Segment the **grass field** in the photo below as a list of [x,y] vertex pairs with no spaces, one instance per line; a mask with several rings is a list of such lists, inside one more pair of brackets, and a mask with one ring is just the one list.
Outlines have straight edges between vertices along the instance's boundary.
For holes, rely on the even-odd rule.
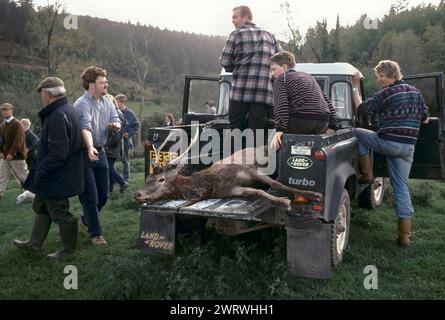
[[[138,236],[138,205],[132,200],[130,193],[143,183],[143,160],[135,160],[133,170],[140,172],[133,175],[131,190],[125,195],[114,193],[101,214],[104,235],[111,245],[107,248],[94,248],[83,234],[79,234],[78,256],[66,260],[50,261],[46,257],[20,252],[10,244],[14,238],[26,239],[30,235],[33,219],[30,204],[15,206],[15,197],[21,192],[16,182],[11,180],[6,196],[0,203],[0,299],[445,299],[445,293],[445,184],[440,182],[415,181],[411,184],[416,212],[414,223],[414,243],[409,249],[401,249],[395,245],[395,218],[392,207],[391,188],[386,190],[384,206],[375,211],[366,211],[353,204],[351,224],[350,245],[344,262],[336,268],[332,280],[317,280],[296,278],[287,270],[285,254],[285,232],[279,229],[265,230],[241,237],[230,237],[208,232],[201,237],[196,234],[179,238],[178,254],[174,257],[142,253],[135,244]],[[77,266],[79,279],[78,290],[64,290],[64,268],[67,264]],[[362,272],[367,265],[375,265],[378,270],[378,290],[366,290],[362,284],[366,275]],[[55,251],[60,245],[57,227],[53,226],[45,245],[45,254]],[[80,217],[80,206],[77,199],[72,199],[72,212]]]

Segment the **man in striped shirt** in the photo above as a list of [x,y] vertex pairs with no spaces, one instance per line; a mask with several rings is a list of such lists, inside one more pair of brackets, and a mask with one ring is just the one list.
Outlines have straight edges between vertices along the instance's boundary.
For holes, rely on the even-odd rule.
[[428,123],[428,110],[420,91],[402,80],[403,76],[397,62],[383,59],[374,69],[379,83],[383,88],[374,95],[363,102],[359,93],[359,88],[362,75],[358,72],[354,77],[354,101],[359,113],[376,113],[379,117],[379,131],[375,132],[359,128],[355,132],[359,142],[358,147],[359,162],[362,173],[360,183],[373,183],[374,179],[372,171],[371,157],[369,153],[370,149],[386,156],[387,165],[390,179],[394,192],[396,214],[399,218],[398,227],[398,240],[401,246],[409,246],[411,241],[412,219],[414,211],[411,201],[408,185],[415,147],[419,133],[421,122]]
[[271,111],[273,103],[273,97],[269,61],[271,56],[277,52],[281,51],[280,46],[273,35],[252,23],[252,14],[249,8],[245,6],[240,6],[233,9],[232,21],[236,29],[230,34],[220,59],[220,62],[227,72],[233,72],[233,81],[230,95],[229,114],[231,129],[264,129],[268,115]]
[[140,123],[135,114],[132,110],[128,108],[125,104],[128,100],[126,96],[122,94],[118,94],[115,98],[117,102],[118,108],[123,114],[125,119],[125,123],[123,127],[123,152],[122,156],[123,174],[124,180],[128,183],[130,176],[130,161],[129,150],[133,147],[133,143],[132,139],[137,133],[140,128]]
[[341,124],[338,118],[330,100],[321,89],[314,77],[306,73],[293,70],[295,66],[295,57],[291,52],[283,51],[272,56],[270,66],[272,75],[274,79],[273,83],[274,105],[274,117],[277,124],[277,131],[271,144],[277,149],[281,148],[281,141],[283,133],[304,134],[320,134],[326,132],[332,132],[341,128]]

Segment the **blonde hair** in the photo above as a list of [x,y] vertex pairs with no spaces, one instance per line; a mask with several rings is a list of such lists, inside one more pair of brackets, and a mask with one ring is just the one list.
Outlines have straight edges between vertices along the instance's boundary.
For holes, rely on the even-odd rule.
[[21,119],[20,122],[22,125],[25,131],[27,131],[31,126],[31,121],[29,119],[25,118],[23,119]]
[[403,74],[401,72],[399,64],[397,62],[389,60],[383,60],[379,62],[379,63],[374,69],[374,70],[376,74],[382,74],[391,79],[400,80],[403,78]]

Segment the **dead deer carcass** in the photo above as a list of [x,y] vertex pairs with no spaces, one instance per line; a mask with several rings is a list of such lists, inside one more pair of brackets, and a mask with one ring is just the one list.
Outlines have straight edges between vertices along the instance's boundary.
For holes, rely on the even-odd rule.
[[275,204],[287,208],[289,211],[291,207],[291,201],[286,197],[277,197],[272,195],[261,189],[254,188],[256,183],[261,183],[269,186],[277,190],[303,195],[311,200],[317,201],[321,201],[321,195],[311,191],[300,190],[286,186],[259,172],[260,165],[254,164],[238,164],[234,159],[240,156],[246,157],[246,153],[254,154],[254,149],[245,149],[234,154],[229,159],[225,159],[214,164],[204,170],[194,173],[190,176],[184,176],[179,173],[183,167],[176,164],[168,166],[164,168],[157,168],[152,176],[148,177],[144,186],[134,194],[135,199],[141,203],[150,203],[164,199],[183,199],[193,201],[198,201],[210,198],[214,198],[221,199],[235,197],[243,197],[251,199],[265,198]]

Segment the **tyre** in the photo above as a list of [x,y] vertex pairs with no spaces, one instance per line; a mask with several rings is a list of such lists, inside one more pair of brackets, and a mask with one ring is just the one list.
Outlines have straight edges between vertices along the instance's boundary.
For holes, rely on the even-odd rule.
[[368,186],[358,197],[360,207],[370,209],[374,209],[381,205],[383,201],[384,195],[385,183],[385,179],[381,177],[375,179],[375,183]]
[[349,234],[350,224],[350,200],[348,191],[344,188],[342,195],[338,215],[336,221],[332,224],[331,229],[331,259],[332,265],[337,265],[343,260],[344,254],[348,245]]

